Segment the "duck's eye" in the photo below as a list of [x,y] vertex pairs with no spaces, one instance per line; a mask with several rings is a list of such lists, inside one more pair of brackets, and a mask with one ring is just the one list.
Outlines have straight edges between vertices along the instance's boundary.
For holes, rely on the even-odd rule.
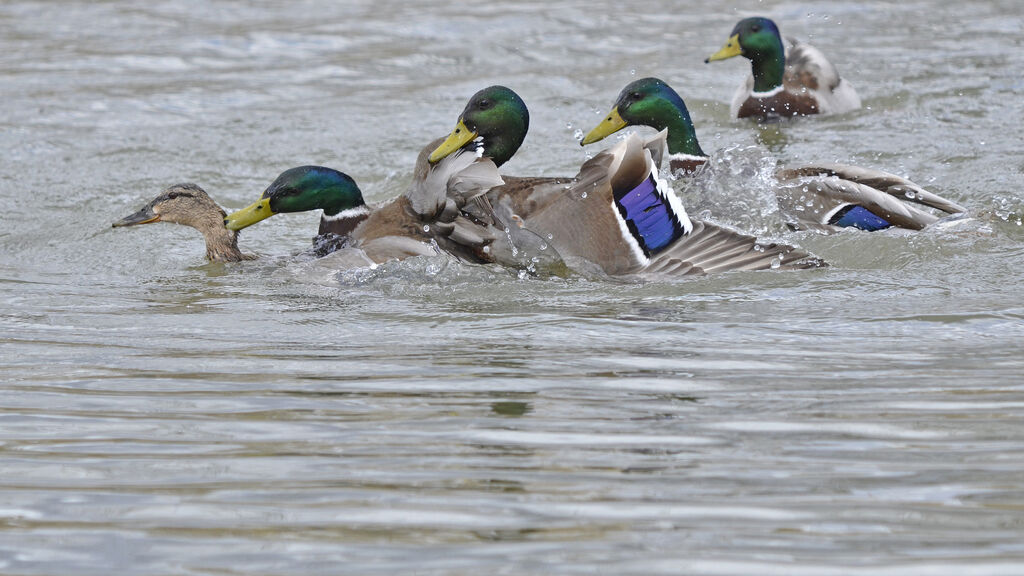
[[639,101],[643,98],[642,94],[638,92],[634,92],[630,94],[630,99],[635,101]]
[[482,110],[486,110],[490,108],[492,104],[491,100],[485,99],[484,99],[479,101],[477,105],[478,109]]
[[760,31],[761,29],[760,25],[753,25],[751,29],[752,32],[756,33]]
[[191,198],[195,196],[191,193],[185,192],[181,192],[176,191],[168,193],[168,199],[172,200],[181,197]]

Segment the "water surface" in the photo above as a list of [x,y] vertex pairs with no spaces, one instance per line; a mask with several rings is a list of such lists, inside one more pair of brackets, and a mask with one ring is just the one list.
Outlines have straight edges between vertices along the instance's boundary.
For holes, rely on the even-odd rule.
[[[0,146],[0,372],[0,572],[7,574],[652,574],[905,575],[1019,574],[1024,572],[1024,273],[1019,119],[1024,115],[1024,9],[1015,1],[957,2],[728,2],[682,8],[676,3],[593,2],[172,2],[141,8],[122,3],[14,1],[0,5]],[[240,242],[258,261],[210,265],[195,231],[170,225],[111,230],[110,225],[177,181],[197,181],[229,210],[247,205],[283,169],[306,163],[326,164],[352,174],[370,200],[386,200],[403,190],[420,147],[449,131],[470,94],[497,82],[517,89],[531,108],[531,132],[508,174],[571,175],[587,156],[572,136],[595,125],[625,83],[648,74],[665,78],[686,98],[704,148],[716,156],[713,174],[698,186],[678,183],[690,212],[809,249],[834,264],[827,270],[727,274],[672,283],[638,283],[586,277],[544,278],[430,257],[337,276],[306,254],[316,215],[281,215],[245,231]],[[775,166],[817,160],[861,163],[906,176],[970,208],[974,218],[907,233],[817,235],[785,230],[765,179]],[[702,63],[752,8],[824,50],[861,94],[865,108],[849,115],[761,125],[728,119],[729,98],[745,72],[743,62]]]

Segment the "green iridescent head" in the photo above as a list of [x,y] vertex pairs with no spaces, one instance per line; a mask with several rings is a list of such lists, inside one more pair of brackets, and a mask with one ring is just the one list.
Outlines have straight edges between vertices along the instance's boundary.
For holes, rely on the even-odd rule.
[[699,145],[691,119],[683,99],[668,84],[657,78],[643,78],[628,84],[620,93],[611,111],[602,122],[586,135],[581,144],[586,145],[603,139],[627,126],[646,126],[659,130],[668,130],[668,151],[673,154],[686,154],[696,156],[706,156]]
[[760,17],[750,17],[737,23],[725,45],[717,52],[708,57],[704,62],[709,62],[742,56],[751,60],[755,81],[754,92],[765,92],[781,86],[785,67],[785,49],[777,26],[771,19]]
[[333,216],[347,209],[359,207],[365,204],[359,188],[350,176],[335,170],[319,166],[303,166],[285,170],[264,192],[260,200],[245,208],[226,216],[225,225],[232,230],[240,230],[278,213],[287,212],[299,212],[322,209],[325,216]]
[[503,86],[491,86],[478,92],[471,98],[459,118],[456,126],[448,137],[429,157],[430,163],[435,163],[459,149],[464,148],[475,151],[482,151],[482,155],[489,158],[498,166],[509,160],[521,146],[529,127],[529,113],[523,100],[512,90]]

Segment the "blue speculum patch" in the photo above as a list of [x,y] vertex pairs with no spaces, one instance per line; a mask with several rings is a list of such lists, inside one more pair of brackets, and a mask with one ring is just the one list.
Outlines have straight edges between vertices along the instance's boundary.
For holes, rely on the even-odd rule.
[[839,211],[830,219],[829,224],[844,227],[852,227],[866,231],[875,231],[884,229],[890,227],[890,223],[871,212],[863,207],[854,205],[845,207]]
[[657,190],[657,185],[652,175],[634,189],[615,197],[616,204],[630,231],[648,256],[659,252],[684,233],[675,214],[667,201]]

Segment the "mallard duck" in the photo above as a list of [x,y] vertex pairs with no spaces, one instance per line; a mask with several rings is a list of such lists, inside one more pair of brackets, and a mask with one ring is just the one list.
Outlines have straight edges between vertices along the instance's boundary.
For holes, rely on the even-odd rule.
[[706,63],[741,56],[751,60],[751,74],[735,93],[731,106],[731,115],[736,118],[753,117],[763,119],[815,114],[839,114],[860,108],[860,99],[850,83],[840,78],[836,69],[818,49],[793,39],[785,46],[775,23],[768,18],[754,17],[744,19],[737,23],[724,47],[706,59]]
[[[484,229],[478,236],[489,234],[499,238],[485,252],[494,262],[517,266],[525,259],[559,261],[576,270],[598,271],[611,275],[668,276],[736,270],[809,268],[824,265],[820,260],[793,246],[758,242],[756,238],[689,217],[668,183],[657,176],[666,138],[664,132],[646,143],[634,136],[586,161],[573,178],[530,177],[504,177],[506,182],[469,201],[462,212]],[[511,158],[526,136],[529,114],[521,98],[507,87],[493,86],[480,91],[471,98],[447,140],[432,153],[429,160],[436,162],[457,151],[470,152],[501,165]]]
[[336,257],[346,267],[366,266],[415,256],[436,254],[435,244],[457,256],[473,261],[479,260],[464,246],[478,240],[465,226],[469,224],[459,213],[459,204],[502,182],[493,163],[470,154],[453,155],[447,162],[429,165],[425,154],[437,145],[439,138],[420,154],[413,183],[406,193],[392,200],[373,206],[367,205],[358,186],[350,176],[336,170],[320,166],[302,166],[286,170],[273,181],[258,201],[227,216],[223,222],[229,230],[240,230],[278,213],[302,212],[319,209],[323,211],[316,242],[320,255],[344,249],[344,258]]
[[[777,195],[781,211],[792,220],[792,227],[826,230],[849,227],[872,231],[892,226],[918,230],[938,220],[939,216],[917,206],[925,206],[950,214],[965,212],[964,208],[924,189],[908,180],[882,171],[840,164],[824,163],[780,171],[776,175],[779,181]],[[628,126],[647,126],[668,132],[667,142],[671,168],[678,173],[692,172],[708,159],[700,147],[693,125],[683,99],[665,82],[656,78],[644,78],[628,84],[620,93],[611,111],[603,121],[585,136],[581,144],[586,145],[600,140]]]
[[138,211],[113,223],[112,227],[121,227],[158,222],[170,222],[193,227],[203,234],[206,244],[206,256],[210,261],[221,262],[233,262],[251,259],[255,257],[241,253],[237,245],[237,232],[227,229],[224,224],[225,212],[208,195],[200,186],[190,183],[182,183],[170,187],[161,192],[158,196]]

